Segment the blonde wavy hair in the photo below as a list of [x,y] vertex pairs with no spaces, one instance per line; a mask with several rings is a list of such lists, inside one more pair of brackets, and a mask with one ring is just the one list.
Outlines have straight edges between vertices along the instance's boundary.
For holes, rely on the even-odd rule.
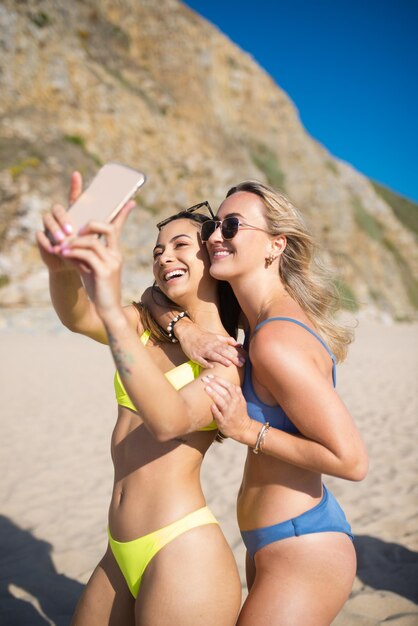
[[279,268],[279,275],[288,293],[297,301],[336,357],[339,362],[346,357],[348,346],[354,338],[352,330],[337,322],[334,315],[341,306],[339,294],[333,282],[330,269],[325,267],[317,256],[317,247],[300,213],[284,194],[260,182],[249,180],[232,187],[227,193],[227,197],[239,191],[253,193],[262,199],[265,209],[265,217],[270,235],[285,235],[287,242],[286,246],[280,257]]

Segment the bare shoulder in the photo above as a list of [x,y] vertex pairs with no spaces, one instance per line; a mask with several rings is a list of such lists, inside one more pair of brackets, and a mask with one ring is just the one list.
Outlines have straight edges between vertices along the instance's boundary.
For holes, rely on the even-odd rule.
[[281,321],[267,323],[255,333],[250,345],[250,356],[252,364],[256,369],[256,374],[259,381],[265,374],[269,379],[274,371],[274,378],[286,378],[290,375],[301,373],[301,369],[307,367],[312,368],[313,360],[309,348],[309,336],[306,330],[293,323]]
[[297,351],[306,343],[307,330],[301,328],[297,325],[291,322],[281,320],[279,321],[272,321],[262,326],[254,335],[250,344],[250,350],[252,358],[267,358],[269,354],[278,352],[283,355]]
[[139,312],[137,308],[133,303],[124,307],[124,313],[129,322],[132,327],[136,329],[137,332],[140,336],[144,331],[145,329],[142,323],[141,318]]

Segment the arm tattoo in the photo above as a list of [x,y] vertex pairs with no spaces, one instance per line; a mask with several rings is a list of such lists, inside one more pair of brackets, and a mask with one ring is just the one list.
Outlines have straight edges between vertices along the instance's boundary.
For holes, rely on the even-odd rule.
[[108,333],[109,343],[117,370],[118,370],[121,375],[131,375],[132,371],[130,368],[130,364],[132,364],[134,360],[131,354],[127,353],[119,347],[117,340],[111,333]]

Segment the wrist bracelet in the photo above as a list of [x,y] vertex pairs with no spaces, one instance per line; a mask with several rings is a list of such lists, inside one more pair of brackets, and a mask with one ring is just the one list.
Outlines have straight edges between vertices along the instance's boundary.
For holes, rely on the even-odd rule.
[[258,435],[255,446],[253,449],[253,454],[258,454],[262,449],[265,437],[269,428],[270,428],[270,425],[267,421],[261,428]]
[[177,343],[178,341],[174,334],[174,327],[177,322],[181,319],[187,316],[190,320],[190,316],[185,310],[174,317],[169,323],[167,327],[167,333],[169,338],[172,343]]

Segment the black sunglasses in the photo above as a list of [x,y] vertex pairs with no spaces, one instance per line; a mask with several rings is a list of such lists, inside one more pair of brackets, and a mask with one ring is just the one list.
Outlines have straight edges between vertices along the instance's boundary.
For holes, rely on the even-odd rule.
[[168,223],[183,216],[187,217],[187,214],[191,214],[200,211],[198,210],[205,206],[211,218],[215,219],[215,215],[208,201],[203,201],[188,208],[180,210],[177,214],[172,215],[158,223],[157,224],[157,229],[159,230]]
[[218,227],[220,227],[222,237],[226,240],[230,240],[236,236],[240,228],[243,229],[249,229],[258,230],[270,234],[269,231],[240,221],[238,217],[231,216],[224,219],[225,220],[213,219],[203,222],[201,230],[201,238],[203,242],[207,242],[208,240]]

